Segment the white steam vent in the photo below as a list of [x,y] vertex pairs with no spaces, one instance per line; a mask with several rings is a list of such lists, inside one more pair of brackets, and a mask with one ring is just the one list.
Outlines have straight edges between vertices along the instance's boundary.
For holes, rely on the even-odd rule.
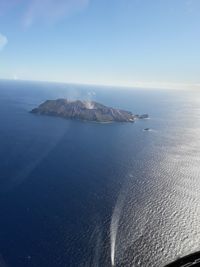
[[85,101],[85,107],[88,109],[94,109],[94,104],[90,101]]

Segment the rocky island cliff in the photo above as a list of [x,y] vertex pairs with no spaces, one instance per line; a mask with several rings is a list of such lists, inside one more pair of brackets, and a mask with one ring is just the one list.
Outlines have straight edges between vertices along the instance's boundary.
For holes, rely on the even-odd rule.
[[94,101],[79,101],[81,100],[74,101],[70,101],[66,99],[59,99],[55,100],[48,100],[43,103],[36,108],[30,111],[33,113],[43,115],[55,116],[68,119],[72,119],[88,121],[103,122],[134,122],[140,116],[132,114],[132,112],[127,111],[106,106],[101,104]]

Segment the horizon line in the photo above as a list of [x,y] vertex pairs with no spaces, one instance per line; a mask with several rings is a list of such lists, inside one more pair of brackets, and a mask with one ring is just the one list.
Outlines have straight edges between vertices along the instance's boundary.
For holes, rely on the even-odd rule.
[[[135,82],[135,84],[112,84],[108,84],[88,82],[81,82],[67,81],[47,80],[32,79],[14,78],[0,78],[0,81],[8,81],[35,82],[48,83],[67,84],[65,85],[90,86],[104,87],[115,88],[122,88],[131,90],[132,89],[146,89],[165,90],[190,90],[189,87],[192,89],[200,89],[200,83],[193,84],[179,83],[167,83],[157,82],[157,86],[156,87],[156,82]],[[174,85],[174,87],[167,86],[167,84],[170,85]],[[162,86],[158,86],[159,83]]]

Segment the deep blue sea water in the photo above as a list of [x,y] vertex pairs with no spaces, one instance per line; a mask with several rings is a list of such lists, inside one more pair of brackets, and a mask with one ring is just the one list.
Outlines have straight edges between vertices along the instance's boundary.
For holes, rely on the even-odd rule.
[[[112,262],[116,267],[143,266],[163,266],[177,257],[200,249],[200,92],[196,91],[151,90],[115,88],[15,81],[0,81],[0,267],[110,267]],[[45,100],[59,98],[95,100],[107,105],[129,110],[135,113],[150,113],[150,120],[138,120],[135,124],[124,123],[102,124],[67,120],[30,114],[29,111]],[[142,130],[148,127],[152,129],[149,133]]]

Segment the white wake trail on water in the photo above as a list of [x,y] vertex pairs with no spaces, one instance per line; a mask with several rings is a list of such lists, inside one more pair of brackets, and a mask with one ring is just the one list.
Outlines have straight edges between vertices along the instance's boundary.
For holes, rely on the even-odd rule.
[[112,266],[115,266],[115,262],[116,246],[117,235],[118,231],[120,218],[122,213],[122,211],[124,204],[126,195],[125,194],[122,190],[119,195],[113,212],[111,220],[110,231],[111,249],[111,262]]

